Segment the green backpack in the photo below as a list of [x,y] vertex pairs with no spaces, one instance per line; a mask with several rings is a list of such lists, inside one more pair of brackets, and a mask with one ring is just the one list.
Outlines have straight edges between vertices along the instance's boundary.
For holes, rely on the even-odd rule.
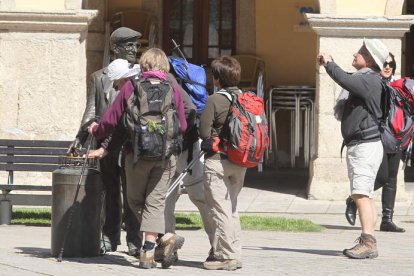
[[133,82],[134,92],[128,100],[126,108],[126,124],[133,145],[134,155],[134,164],[140,159],[147,160],[163,160],[167,159],[173,154],[175,155],[181,153],[182,143],[182,136],[179,131],[180,126],[177,114],[174,93],[172,87],[168,81],[162,81],[158,79],[142,79]]

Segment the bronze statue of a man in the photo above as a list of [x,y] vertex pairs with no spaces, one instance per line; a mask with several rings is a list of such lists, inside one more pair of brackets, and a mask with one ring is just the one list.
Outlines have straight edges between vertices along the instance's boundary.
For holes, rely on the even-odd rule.
[[[141,240],[139,234],[139,223],[137,218],[132,212],[127,204],[126,195],[126,186],[123,168],[118,165],[119,156],[121,148],[109,150],[107,155],[100,160],[101,173],[104,186],[105,195],[104,206],[104,221],[102,227],[101,253],[112,251],[116,251],[118,243],[120,245],[120,238],[122,218],[122,201],[123,203],[123,213],[125,228],[127,234],[126,238],[128,247],[128,254],[135,256],[139,255],[141,244]],[[107,75],[107,67],[106,67],[91,74],[87,92],[87,101],[81,124],[81,128],[75,140],[69,149],[69,153],[76,153],[80,146],[85,142],[86,138],[82,133],[82,129],[92,121],[97,118],[101,118],[107,109],[117,96],[118,92],[113,86],[113,81],[111,81]],[[110,43],[113,59],[121,58],[125,59],[129,62],[131,67],[136,63],[136,55],[139,45],[137,39],[141,37],[140,33],[129,28],[124,27],[120,27],[113,32],[110,37]],[[103,141],[97,141],[97,148],[101,148]],[[121,200],[121,184],[122,186],[123,196],[124,200]]]

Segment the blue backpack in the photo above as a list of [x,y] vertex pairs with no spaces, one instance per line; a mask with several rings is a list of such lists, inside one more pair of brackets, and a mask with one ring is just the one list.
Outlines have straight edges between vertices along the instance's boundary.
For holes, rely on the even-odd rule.
[[208,96],[206,88],[206,74],[204,68],[187,62],[187,61],[181,58],[170,56],[168,58],[171,65],[175,73],[184,83],[183,87],[189,95],[192,101],[195,105],[197,109],[197,114],[201,114],[204,109]]

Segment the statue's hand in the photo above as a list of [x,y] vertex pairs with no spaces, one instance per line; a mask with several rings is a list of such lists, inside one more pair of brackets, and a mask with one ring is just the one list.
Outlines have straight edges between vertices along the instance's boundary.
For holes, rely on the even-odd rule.
[[76,138],[70,145],[67,151],[67,155],[75,157],[78,157],[80,154],[81,148],[82,150],[82,145],[79,139],[80,138]]

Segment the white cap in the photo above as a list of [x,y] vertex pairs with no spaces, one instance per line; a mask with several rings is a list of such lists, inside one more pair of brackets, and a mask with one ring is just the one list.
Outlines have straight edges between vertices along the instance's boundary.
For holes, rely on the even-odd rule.
[[140,70],[139,67],[135,66],[133,68],[129,68],[129,65],[127,60],[123,59],[115,59],[115,60],[111,62],[108,66],[107,71],[108,76],[111,81],[118,80],[124,78],[126,78],[139,74]]
[[389,51],[387,47],[385,46],[381,40],[377,39],[368,39],[364,38],[364,44],[367,49],[373,58],[380,69],[382,69],[384,63],[389,55]]

